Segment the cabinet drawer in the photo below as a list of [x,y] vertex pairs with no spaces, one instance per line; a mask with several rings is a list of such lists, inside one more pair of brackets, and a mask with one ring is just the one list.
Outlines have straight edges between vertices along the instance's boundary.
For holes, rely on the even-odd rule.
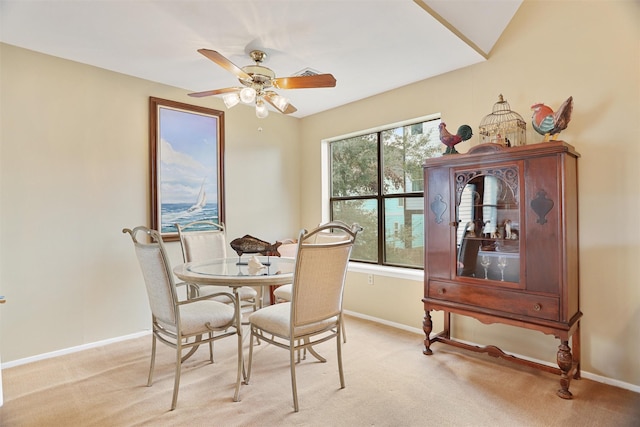
[[430,281],[428,289],[428,298],[464,304],[486,309],[550,320],[558,320],[559,314],[559,302],[558,298],[527,294],[517,291],[493,288],[485,286],[478,286],[448,282],[442,282]]

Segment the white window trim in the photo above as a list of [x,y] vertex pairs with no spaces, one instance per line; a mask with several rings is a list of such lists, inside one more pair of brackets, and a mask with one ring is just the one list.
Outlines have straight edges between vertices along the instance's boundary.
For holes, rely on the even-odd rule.
[[357,273],[372,274],[378,276],[383,276],[407,280],[411,280],[420,282],[424,282],[424,273],[423,269],[407,268],[391,266],[386,266],[349,261],[348,271]]

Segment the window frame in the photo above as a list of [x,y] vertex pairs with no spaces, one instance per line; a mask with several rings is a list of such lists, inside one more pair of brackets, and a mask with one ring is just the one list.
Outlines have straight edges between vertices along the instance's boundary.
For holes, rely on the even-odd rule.
[[386,200],[395,199],[420,198],[424,197],[424,192],[403,192],[383,194],[382,189],[383,172],[382,151],[383,142],[381,138],[377,138],[378,150],[378,194],[370,196],[332,197],[331,156],[331,143],[355,137],[376,133],[380,135],[382,132],[401,127],[405,127],[434,120],[442,120],[439,113],[414,118],[377,127],[328,138],[322,141],[321,165],[322,177],[322,222],[330,221],[332,217],[332,206],[333,202],[342,200],[373,199],[377,201],[378,217],[378,261],[353,260],[350,262],[362,266],[353,271],[368,272],[374,270],[377,274],[384,270],[394,276],[408,273],[408,277],[415,278],[414,273],[422,271],[425,267],[419,266],[400,265],[385,261],[386,251],[386,238],[385,221],[380,217],[385,215],[384,205]]

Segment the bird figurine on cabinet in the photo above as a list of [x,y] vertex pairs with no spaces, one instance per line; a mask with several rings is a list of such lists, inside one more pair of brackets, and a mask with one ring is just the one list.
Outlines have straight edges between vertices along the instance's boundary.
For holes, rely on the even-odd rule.
[[455,135],[450,133],[446,128],[446,123],[442,122],[439,125],[439,136],[440,140],[447,148],[444,154],[458,154],[458,152],[454,146],[463,141],[470,139],[473,135],[471,127],[467,125],[461,125]]
[[546,105],[538,102],[530,107],[533,111],[532,120],[532,125],[535,131],[545,137],[544,142],[551,140],[555,140],[560,132],[565,129],[566,129],[571,117],[573,106],[573,99],[571,95],[559,108],[556,112]]

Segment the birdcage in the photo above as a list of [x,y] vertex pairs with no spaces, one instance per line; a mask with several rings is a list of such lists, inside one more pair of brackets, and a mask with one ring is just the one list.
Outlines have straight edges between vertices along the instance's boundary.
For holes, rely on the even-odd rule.
[[509,147],[525,145],[526,141],[526,124],[522,117],[517,113],[511,110],[508,102],[504,100],[503,95],[500,93],[498,102],[494,104],[492,113],[484,117],[479,126],[480,143],[494,143]]

